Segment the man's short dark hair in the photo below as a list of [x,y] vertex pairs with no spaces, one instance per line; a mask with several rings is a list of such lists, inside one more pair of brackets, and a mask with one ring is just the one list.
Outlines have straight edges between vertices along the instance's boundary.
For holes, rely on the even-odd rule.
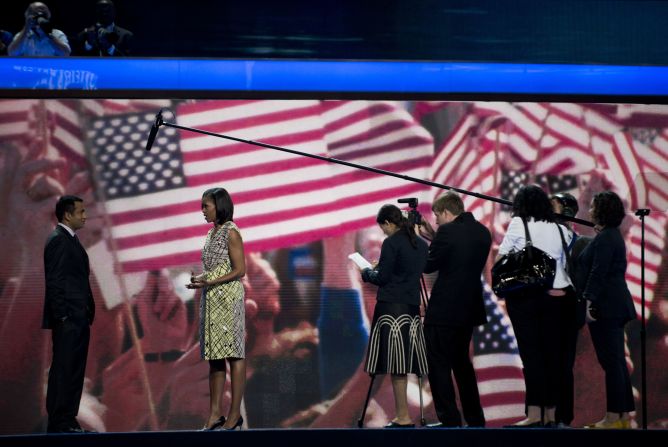
[[58,222],[62,222],[64,217],[65,213],[73,213],[76,207],[75,202],[83,202],[82,198],[72,195],[66,195],[61,197],[60,197],[56,205],[55,212]]
[[577,200],[572,194],[564,192],[554,194],[551,198],[551,200],[556,200],[561,204],[562,208],[561,214],[571,217],[575,217],[579,210],[579,208]]
[[442,213],[446,210],[455,216],[457,216],[464,212],[464,205],[462,200],[460,196],[454,192],[448,191],[436,199],[432,204],[432,211],[438,213]]

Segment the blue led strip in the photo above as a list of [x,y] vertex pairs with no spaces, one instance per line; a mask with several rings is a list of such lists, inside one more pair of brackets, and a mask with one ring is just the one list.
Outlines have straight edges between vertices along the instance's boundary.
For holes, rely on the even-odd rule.
[[0,58],[0,93],[23,90],[67,91],[71,92],[139,90],[144,91],[324,92],[341,92],[417,94],[449,94],[466,93],[499,94],[651,96],[668,96],[668,66],[621,66],[475,63],[457,62],[410,62],[336,61],[248,60],[68,58]]

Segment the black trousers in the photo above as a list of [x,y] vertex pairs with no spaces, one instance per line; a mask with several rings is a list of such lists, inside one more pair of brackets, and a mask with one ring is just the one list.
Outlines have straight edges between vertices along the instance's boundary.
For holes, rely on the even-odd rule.
[[576,297],[574,292],[570,292],[565,297],[558,297],[558,303],[560,312],[559,316],[562,323],[559,329],[559,338],[561,342],[559,367],[560,369],[560,381],[559,392],[557,396],[555,420],[559,422],[570,425],[574,418],[574,376],[573,371],[575,363],[578,336],[580,327],[577,322],[577,306]]
[[562,343],[560,336],[562,325],[560,310],[560,306],[564,297],[553,297],[541,292],[535,293],[521,292],[506,298],[506,308],[513,327],[524,369],[524,373],[526,392],[525,402],[527,406],[556,407],[558,400],[564,368],[561,355]]
[[435,326],[424,326],[429,371],[428,375],[435,407],[438,419],[444,426],[462,426],[461,416],[456,404],[456,397],[452,377],[453,373],[457,384],[464,418],[468,426],[477,427],[484,427],[485,423],[484,415],[481,405],[475,372],[469,356],[469,347],[473,331],[473,327]]
[[52,329],[53,356],[48,379],[48,386],[46,400],[46,407],[48,415],[48,424],[47,431],[58,430],[64,428],[79,426],[76,420],[83,388],[84,378],[90,335],[90,326],[86,320],[73,320],[69,319]]
[[624,349],[624,330],[625,322],[620,319],[601,319],[594,322],[589,323],[589,328],[598,361],[605,373],[607,407],[607,411],[618,413],[634,411],[635,407],[633,397],[632,387],[626,361]]

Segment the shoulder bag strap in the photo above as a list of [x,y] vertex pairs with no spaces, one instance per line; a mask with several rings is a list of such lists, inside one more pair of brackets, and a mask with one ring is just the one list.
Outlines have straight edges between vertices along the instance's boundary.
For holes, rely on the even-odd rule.
[[[533,245],[528,226],[526,219],[523,217],[521,217],[525,231],[525,249],[532,246]],[[531,260],[532,256],[532,250],[525,250],[526,253],[529,260]]]
[[557,223],[555,223],[557,226],[560,236],[562,244],[562,247],[566,256],[566,258],[567,272],[569,276],[572,274],[573,270],[572,258],[571,257],[569,248],[565,241],[565,240],[561,226]]

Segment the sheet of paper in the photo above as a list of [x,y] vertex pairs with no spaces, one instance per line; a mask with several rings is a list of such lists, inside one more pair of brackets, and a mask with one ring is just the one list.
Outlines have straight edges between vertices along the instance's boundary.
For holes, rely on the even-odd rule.
[[357,252],[356,252],[349,255],[348,254],[348,258],[354,262],[358,267],[362,269],[369,268],[373,268],[371,264],[361,255]]

